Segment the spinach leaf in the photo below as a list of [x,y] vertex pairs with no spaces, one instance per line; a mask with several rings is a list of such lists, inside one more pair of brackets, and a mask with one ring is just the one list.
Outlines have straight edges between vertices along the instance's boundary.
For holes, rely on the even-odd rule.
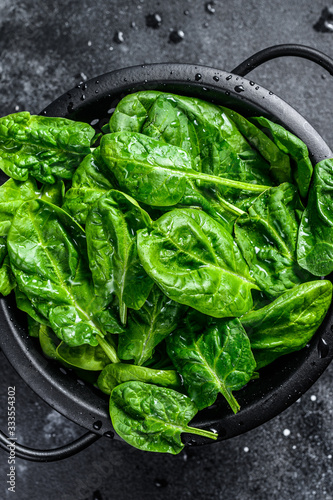
[[[84,231],[68,214],[56,206],[41,200],[34,200],[23,203],[17,211],[13,220],[8,236],[8,250],[12,268],[19,287],[32,304],[32,308],[36,310],[40,316],[44,316],[60,339],[65,340],[68,345],[77,346],[86,343],[93,345],[102,344],[106,330],[102,323],[103,315],[111,316],[110,312],[105,310],[105,305],[94,293],[93,286],[86,253],[86,244]],[[117,355],[112,348],[111,361],[118,361]]]
[[118,385],[124,382],[133,381],[139,381],[158,385],[175,389],[180,389],[181,385],[180,378],[175,370],[167,370],[155,369],[139,366],[121,363],[113,363],[107,365],[100,374],[98,380],[98,386],[105,394],[111,394],[112,390]]
[[126,442],[139,449],[146,451],[165,452],[173,454],[179,453],[185,446],[181,441],[181,433],[185,432],[199,435],[216,440],[218,436],[212,432],[187,426],[188,422],[195,416],[198,410],[194,403],[186,396],[171,389],[136,381],[122,383],[112,390],[110,401],[110,415],[114,429]]
[[[94,346],[88,344],[80,345],[82,346],[71,347],[62,341],[57,347],[56,351],[57,357],[63,361],[68,365],[85,370],[92,371],[100,371],[110,363],[110,359],[100,345]],[[103,339],[107,342],[107,336]]]
[[296,285],[311,279],[311,275],[297,264],[296,253],[296,246],[298,230],[298,214],[297,210],[301,207],[298,195],[295,187],[287,182],[279,186],[271,188],[260,195],[249,209],[248,213],[239,217],[235,225],[235,232],[236,240],[249,267],[251,276],[255,279],[259,287],[268,297],[273,298]]
[[184,328],[177,330],[166,339],[167,351],[175,367],[181,375],[188,394],[200,410],[213,404],[220,392],[224,397],[235,414],[240,408],[238,403],[231,391],[240,389],[251,380],[256,364],[251,349],[250,342],[244,329],[238,319],[215,320],[210,322],[208,318],[205,327],[199,331],[188,322]]
[[330,281],[319,280],[297,285],[291,290],[286,292],[271,303],[264,307],[255,311],[251,311],[240,319],[243,326],[248,333],[258,369],[266,365],[280,356],[303,348],[310,340],[324,319],[332,300],[332,285]]
[[251,121],[269,131],[274,142],[280,150],[289,155],[296,162],[296,168],[293,173],[299,192],[302,197],[306,197],[309,188],[313,170],[307,147],[299,138],[280,125],[271,121],[264,117],[253,117]]
[[104,135],[101,141],[101,156],[108,167],[114,174],[121,189],[129,194],[139,201],[155,206],[163,206],[174,205],[180,202],[185,194],[185,190],[189,183],[193,183],[200,187],[214,187],[218,186],[227,190],[234,189],[257,194],[265,190],[268,186],[241,182],[230,179],[198,172],[194,168],[192,158],[182,149],[148,137],[138,133],[122,132]]
[[40,323],[38,322],[34,319],[31,316],[27,315],[27,320],[29,336],[37,338],[39,337]]
[[85,224],[88,213],[91,207],[100,196],[114,187],[114,183],[111,179],[106,177],[103,172],[103,167],[98,146],[93,153],[86,156],[77,169],[73,176],[71,187],[66,193],[62,208],[68,212],[79,224]]
[[4,259],[0,264],[0,293],[4,296],[9,295],[11,291],[15,288],[16,284],[15,278],[12,272],[8,255],[4,258]]
[[169,298],[183,304],[188,305],[201,312],[215,317],[240,316],[252,308],[251,289],[258,288],[251,277],[248,267],[231,235],[219,224],[202,211],[191,209],[180,210],[176,209],[165,214],[149,228],[138,231],[138,250],[139,256],[145,270]]
[[59,339],[55,334],[51,328],[43,324],[39,324],[39,340],[41,348],[44,354],[47,358],[56,360],[61,361],[57,353],[57,348],[61,341]]
[[99,198],[90,210],[86,223],[87,244],[90,269],[91,269],[96,293],[104,299],[106,304],[110,303],[114,293],[118,298],[119,302],[120,318],[123,324],[126,324],[127,312],[127,307],[137,310],[141,308],[148,296],[153,285],[153,281],[145,272],[139,259],[137,252],[136,232],[151,225],[150,217],[138,204],[133,198],[119,191],[111,190]]
[[297,246],[297,259],[300,266],[317,276],[325,276],[329,274],[333,271],[333,215],[332,211],[333,201],[333,159],[329,159],[319,162],[314,169],[314,181],[310,189],[308,204],[303,214],[299,230]]
[[291,182],[291,174],[290,161],[288,156],[276,146],[274,142],[268,137],[257,127],[252,123],[238,113],[230,109],[223,107],[221,107],[224,113],[235,123],[239,130],[247,139],[261,154],[269,163],[269,170],[274,179],[280,183],[287,182]]
[[148,116],[149,109],[157,98],[164,93],[157,91],[142,91],[127,95],[121,99],[111,117],[109,123],[109,129],[111,133],[120,131],[137,132],[141,132],[143,126]]
[[152,357],[155,347],[174,330],[180,320],[184,310],[183,306],[169,298],[155,285],[152,289],[148,298],[140,310],[136,311],[130,311],[128,318],[128,327],[124,334],[119,336],[118,349],[118,356],[124,360],[134,360],[136,365],[142,365]]
[[54,183],[57,178],[66,179],[71,179],[73,172],[86,154],[90,153],[90,146],[95,134],[94,129],[88,124],[57,117],[33,116],[28,112],[20,112],[0,118],[0,167],[6,174],[15,179],[22,181],[27,180],[29,175],[42,182]]

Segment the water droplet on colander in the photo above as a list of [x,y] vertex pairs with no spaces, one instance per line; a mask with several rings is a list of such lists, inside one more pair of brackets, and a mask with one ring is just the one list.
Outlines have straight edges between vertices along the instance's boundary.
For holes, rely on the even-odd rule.
[[238,93],[240,93],[244,91],[245,90],[243,86],[244,85],[238,85],[234,87],[234,90]]
[[273,95],[273,92],[271,91],[269,91],[269,95]]
[[230,91],[225,91],[225,95],[229,96],[230,95]]
[[88,89],[87,88],[87,84],[85,83],[83,83],[81,88],[84,90]]
[[96,431],[97,430],[101,429],[102,425],[102,422],[98,420],[99,421],[97,421],[93,423],[93,427]]
[[114,437],[114,432],[110,431],[106,431],[103,435],[105,437],[109,439],[113,439]]
[[162,18],[160,14],[158,13],[154,13],[152,14],[148,14],[146,17],[146,26],[155,29],[157,29],[161,26],[162,22]]
[[183,31],[181,30],[173,30],[172,32],[171,30],[169,37],[169,41],[173,43],[179,43],[184,39],[185,35]]
[[69,113],[73,110],[73,106],[74,106],[73,102],[70,102],[67,106],[67,110]]
[[226,78],[226,80],[228,80],[232,79],[232,75],[228,75]]
[[81,98],[79,98],[83,101],[84,101],[86,97],[85,94],[82,94]]
[[253,81],[251,81],[249,82],[251,86],[254,86],[255,84],[255,82]]
[[187,10],[184,10],[183,14],[184,12],[184,15],[188,16],[186,15],[189,15],[189,10],[185,9]]
[[318,350],[318,354],[320,358],[325,358],[328,356],[329,352],[329,346],[325,340],[321,338],[320,338],[318,342],[318,347],[317,345]]
[[198,72],[195,76],[195,80],[198,81],[202,79],[202,75],[199,73]]
[[99,119],[97,118],[95,119],[93,119],[90,123],[91,126],[94,126],[98,124],[99,123]]
[[215,434],[218,434],[218,431],[214,428],[210,428],[209,430]]
[[214,81],[218,82],[219,81],[219,77],[216,75],[214,75],[213,78]]
[[208,13],[213,15],[214,13],[215,15],[215,2],[211,1],[205,4],[205,9],[207,13],[208,11]]
[[116,31],[114,35],[113,40],[115,43],[120,44],[124,42],[123,32],[121,31]]
[[255,90],[259,90],[259,88],[261,87],[257,86],[256,85]]

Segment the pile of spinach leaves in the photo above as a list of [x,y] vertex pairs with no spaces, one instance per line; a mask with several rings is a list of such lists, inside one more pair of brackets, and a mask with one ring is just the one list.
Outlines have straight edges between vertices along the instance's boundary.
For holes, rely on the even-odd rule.
[[45,355],[77,371],[110,396],[110,414],[115,431],[128,443],[143,450],[177,453],[183,448],[182,431],[216,439],[214,432],[187,426],[196,413],[223,398],[235,414],[240,407],[234,393],[258,376],[258,371],[281,356],[303,348],[318,329],[331,303],[332,287],[330,280],[318,279],[333,271],[333,160],[322,160],[313,170],[305,144],[284,128],[262,117],[246,119],[235,111],[197,99],[154,91],[144,91],[128,95],[119,102],[101,139],[90,125],[61,118],[31,116],[27,111],[0,118],[0,168],[10,177],[0,188],[0,293],[15,293],[18,308],[27,313],[30,336],[37,337]]

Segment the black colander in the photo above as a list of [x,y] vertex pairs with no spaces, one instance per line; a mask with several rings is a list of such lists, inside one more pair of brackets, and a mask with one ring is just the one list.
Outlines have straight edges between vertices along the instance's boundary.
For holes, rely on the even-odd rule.
[[[48,116],[60,116],[91,123],[97,129],[107,122],[120,99],[129,93],[150,89],[197,97],[232,108],[246,116],[263,115],[283,125],[306,143],[313,164],[333,156],[332,152],[323,139],[298,112],[272,92],[244,78],[247,73],[264,62],[279,56],[298,56],[312,60],[333,74],[333,60],[312,48],[298,45],[279,45],[262,50],[235,68],[231,73],[208,67],[185,64],[156,64],[132,67],[111,72],[87,81],[58,98],[41,113]],[[73,455],[103,436],[120,439],[113,431],[108,411],[108,398],[92,386],[78,379],[75,373],[44,357],[36,340],[28,336],[25,315],[16,308],[14,296],[0,300],[0,345],[7,358],[27,384],[54,409],[88,430],[81,438],[60,448],[49,450],[35,450],[16,443],[16,456],[35,461],[54,461]],[[307,347],[300,351],[280,358],[271,365],[261,370],[261,378],[253,381],[236,393],[241,409],[235,416],[221,398],[211,407],[202,411],[196,416],[190,425],[217,430],[220,440],[233,437],[260,425],[280,413],[300,397],[318,378],[333,359],[333,336],[331,330],[333,320],[332,305],[324,321]],[[191,440],[191,445],[209,442],[206,438],[196,437],[192,438],[185,434],[184,441]],[[0,446],[8,451],[9,439],[0,431]]]

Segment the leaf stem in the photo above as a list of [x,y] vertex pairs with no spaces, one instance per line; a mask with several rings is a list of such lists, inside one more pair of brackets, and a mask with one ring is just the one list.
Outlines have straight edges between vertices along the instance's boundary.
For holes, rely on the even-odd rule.
[[206,430],[188,426],[187,425],[185,433],[186,432],[198,435],[209,438],[215,440],[218,438],[218,434],[211,431],[208,431]]
[[125,303],[123,302],[121,302],[119,306],[119,312],[121,323],[124,325],[126,325],[127,319],[127,307]]
[[240,406],[239,404],[231,392],[224,388],[220,388],[220,391],[223,395],[227,401],[232,410],[235,414],[240,410]]
[[197,175],[195,174],[187,173],[187,176],[193,178],[197,181],[202,182],[207,182],[211,184],[216,184],[235,188],[252,192],[262,192],[270,188],[272,186],[268,186],[257,184],[246,183],[225,178],[212,175],[205,174],[201,174]]
[[100,346],[104,351],[109,358],[113,363],[118,363],[121,361],[120,360],[117,355],[115,348],[112,344],[106,341],[102,336],[97,334],[96,338]]

